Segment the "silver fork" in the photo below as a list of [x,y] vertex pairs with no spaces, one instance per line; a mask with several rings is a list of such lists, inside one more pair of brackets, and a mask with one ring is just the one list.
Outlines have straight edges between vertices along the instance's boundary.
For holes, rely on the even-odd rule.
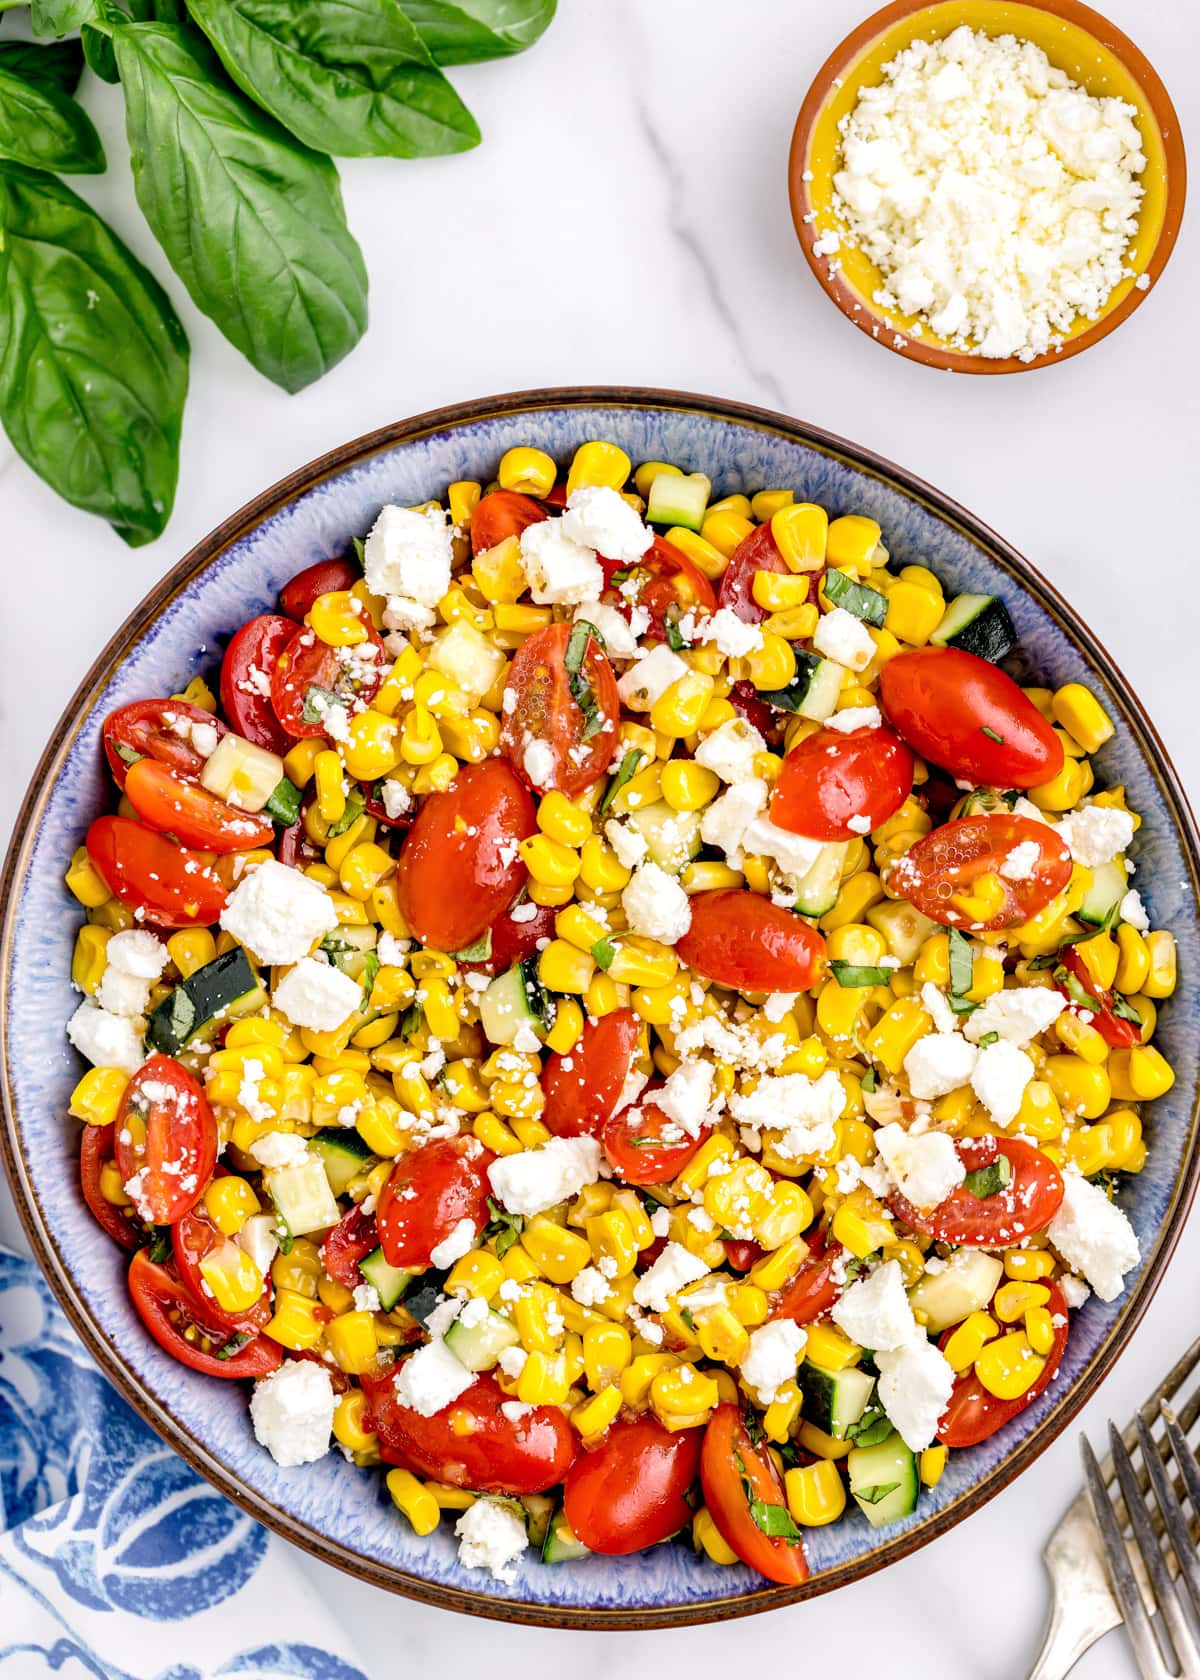
[[[1139,1478],[1124,1440],[1111,1421],[1109,1425],[1111,1459],[1127,1521],[1144,1570],[1156,1619],[1147,1613],[1144,1584],[1135,1574],[1122,1523],[1089,1442],[1084,1438],[1081,1443],[1088,1495],[1104,1542],[1109,1574],[1143,1680],[1200,1680],[1200,1654],[1184,1604],[1200,1617],[1200,1566],[1190,1526],[1168,1465],[1173,1465],[1181,1480],[1180,1491],[1200,1516],[1200,1469],[1174,1411],[1164,1400],[1159,1405],[1164,1437],[1155,1440],[1148,1420],[1140,1414],[1135,1421],[1137,1444],[1148,1483]],[[1173,1579],[1159,1536],[1164,1528],[1176,1566]]]
[[[1052,1584],[1052,1607],[1046,1634],[1028,1680],[1063,1680],[1087,1649],[1122,1622],[1122,1608],[1114,1594],[1104,1559],[1105,1548],[1086,1488],[1076,1497],[1048,1541],[1043,1554]],[[1184,1438],[1200,1416],[1200,1388],[1185,1399],[1181,1392],[1200,1365],[1200,1343],[1198,1339],[1173,1367],[1120,1435],[1124,1451],[1132,1454],[1141,1444],[1140,1428],[1150,1431],[1160,1422],[1163,1403],[1171,1403],[1177,1416],[1176,1427]],[[1144,1615],[1154,1613],[1155,1598],[1137,1546],[1125,1541],[1125,1556],[1140,1590]],[[1117,1472],[1110,1456],[1097,1468],[1102,1485],[1113,1482]],[[1143,1463],[1133,1472],[1141,1497],[1150,1486],[1150,1473]],[[1155,1534],[1164,1532],[1165,1523],[1155,1510],[1150,1519]],[[1179,1569],[1173,1551],[1166,1555],[1167,1572],[1173,1577]],[[1184,1454],[1195,1475],[1195,1464],[1185,1445]],[[1166,1435],[1159,1452],[1170,1451]],[[1191,1533],[1200,1531],[1200,1523],[1192,1521]],[[1115,1491],[1116,1500],[1123,1502],[1119,1484]]]

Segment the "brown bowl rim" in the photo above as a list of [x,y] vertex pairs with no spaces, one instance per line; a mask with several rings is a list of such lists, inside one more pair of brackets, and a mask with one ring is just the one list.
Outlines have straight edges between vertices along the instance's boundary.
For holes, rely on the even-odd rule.
[[1163,81],[1137,45],[1106,17],[1078,0],[1019,0],[1023,4],[1060,18],[1091,34],[1123,63],[1145,93],[1161,136],[1166,159],[1166,199],[1163,225],[1144,271],[1151,282],[1146,289],[1131,288],[1125,297],[1084,331],[1067,340],[1060,351],[1050,351],[1026,363],[1016,358],[989,358],[925,343],[887,325],[883,316],[850,285],[839,268],[830,274],[828,262],[815,255],[816,223],[804,220],[813,210],[808,182],[804,178],[810,136],[835,81],[868,45],[896,23],[927,8],[928,0],[894,0],[858,24],[830,53],[811,84],[796,121],[788,158],[788,190],[793,222],[806,261],[821,288],[855,327],[885,348],[912,361],[944,371],[982,375],[1030,372],[1061,363],[1104,339],[1152,294],[1173,250],[1183,220],[1187,182],[1186,155],[1178,115]]
[[381,1564],[310,1530],[278,1509],[233,1473],[139,1384],[94,1323],[77,1284],[59,1258],[53,1236],[24,1168],[15,1102],[7,1065],[8,1000],[15,907],[56,763],[69,752],[86,714],[127,653],[183,588],[230,545],[309,489],[381,452],[459,426],[538,410],[588,407],[689,412],[754,428],[806,445],[900,489],[978,545],[1037,600],[1086,657],[1103,666],[1164,793],[1188,858],[1193,893],[1200,902],[1200,832],[1166,748],[1127,680],[1087,625],[1026,557],[955,500],[879,454],[821,428],[754,405],[657,388],[581,386],[522,391],[445,406],[377,429],[321,455],[255,497],[198,542],[140,601],[106,644],[68,702],[30,779],[0,877],[0,1062],[2,1066],[0,1155],[29,1244],[65,1314],[104,1374],[139,1415],[197,1472],[248,1514],[308,1554],[363,1581],[426,1604],[509,1623],[607,1632],[704,1625],[791,1605],[861,1579],[919,1550],[975,1512],[1038,1457],[1074,1418],[1123,1351],[1150,1302],[1181,1233],[1200,1180],[1200,1093],[1191,1117],[1190,1142],[1148,1265],[1086,1373],[1008,1458],[951,1505],[876,1550],[791,1588],[764,1587],[694,1604],[609,1609],[516,1602],[433,1582]]

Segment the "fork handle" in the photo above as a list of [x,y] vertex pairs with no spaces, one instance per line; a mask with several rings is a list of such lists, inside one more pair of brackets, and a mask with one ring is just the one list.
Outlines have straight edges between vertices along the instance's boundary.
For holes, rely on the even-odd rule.
[[1056,1592],[1044,1640],[1027,1680],[1064,1680],[1080,1658],[1108,1629],[1098,1629],[1094,1621],[1080,1616],[1073,1608],[1069,1599],[1065,1603]]

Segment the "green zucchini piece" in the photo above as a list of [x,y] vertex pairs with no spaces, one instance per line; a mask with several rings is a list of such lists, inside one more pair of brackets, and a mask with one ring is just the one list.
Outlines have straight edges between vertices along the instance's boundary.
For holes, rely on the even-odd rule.
[[173,1056],[215,1018],[248,1013],[268,1002],[266,991],[243,949],[236,945],[188,976],[151,1013],[147,1024],[146,1045]]

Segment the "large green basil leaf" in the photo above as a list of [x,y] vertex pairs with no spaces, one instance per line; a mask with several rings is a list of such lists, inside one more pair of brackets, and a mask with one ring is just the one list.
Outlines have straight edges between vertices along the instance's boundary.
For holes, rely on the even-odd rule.
[[427,0],[402,0],[403,8],[438,64],[464,64],[520,53],[539,39],[555,15],[556,0]]
[[394,0],[188,0],[192,16],[209,37],[234,81],[308,146],[337,155],[417,157],[459,152],[479,143],[479,127],[432,59],[420,36]]
[[136,195],[149,224],[196,303],[261,372],[289,391],[297,391],[322,375],[353,348],[365,330],[367,279],[361,253],[347,227],[337,173],[331,161],[308,150],[227,84],[204,38],[164,23],[132,23],[114,28],[114,43],[124,95]]
[[0,41],[0,69],[21,78],[29,84],[51,91],[57,91],[68,96],[74,93],[83,70],[83,57],[78,40],[47,43],[37,43],[14,40]]
[[30,0],[30,19],[33,32],[39,36],[60,37],[73,32],[97,14],[96,0]]
[[188,341],[166,295],[150,273],[82,199],[54,177],[0,161],[0,416],[15,449],[58,493],[77,506],[107,518],[126,542],[136,546],[160,535],[171,511],[176,485],[181,422],[188,377]]
[[[109,22],[121,22],[120,11],[137,21],[157,21],[179,23],[186,21],[186,12],[179,0],[97,0],[97,5],[103,7],[101,15]],[[111,84],[119,82],[111,30],[85,24],[81,31],[81,42],[89,68],[102,79]]]
[[84,110],[68,95],[44,85],[34,85],[0,64],[0,155],[31,167],[59,172],[96,174],[104,171],[106,162],[99,136]]

